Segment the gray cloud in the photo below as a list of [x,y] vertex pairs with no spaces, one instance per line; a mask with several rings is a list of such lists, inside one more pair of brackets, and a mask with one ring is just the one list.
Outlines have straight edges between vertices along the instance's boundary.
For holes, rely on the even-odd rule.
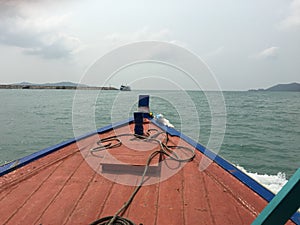
[[291,28],[300,27],[300,0],[293,0],[290,5],[290,11],[288,16],[279,24],[281,28]]
[[40,45],[39,47],[35,47],[27,49],[24,50],[24,53],[31,55],[39,55],[45,58],[65,58],[69,57],[76,51],[76,47],[79,43],[78,39],[69,37],[61,37],[47,45]]
[[26,7],[17,1],[0,1],[0,44],[17,47],[21,49],[26,54],[37,55],[46,58],[67,58],[73,55],[77,51],[80,46],[80,42],[79,39],[66,33],[64,30],[68,16],[69,15],[51,16],[42,16],[30,15],[30,12],[26,11]]
[[267,48],[263,50],[255,55],[255,58],[260,59],[277,59],[278,57],[280,48],[276,46],[272,46],[272,47]]
[[143,27],[143,28],[134,32],[120,33],[115,32],[106,36],[105,36],[103,41],[110,43],[115,46],[118,46],[138,41],[146,41],[144,40],[153,41],[164,41],[178,45],[182,46],[186,46],[186,43],[181,42],[177,40],[175,40],[171,38],[173,35],[170,30],[166,28],[153,31],[151,30],[147,27]]

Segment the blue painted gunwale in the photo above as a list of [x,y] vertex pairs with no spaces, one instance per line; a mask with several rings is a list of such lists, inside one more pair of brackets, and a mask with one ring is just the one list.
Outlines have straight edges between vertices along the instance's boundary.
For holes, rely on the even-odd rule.
[[[149,118],[153,124],[154,124],[170,135],[178,137],[185,141],[206,156],[212,160],[220,166],[226,171],[239,180],[263,198],[268,202],[272,201],[274,194],[229,162],[189,137],[174,129],[163,125],[157,122],[155,119]],[[0,166],[0,177],[12,171],[38,159],[43,157],[71,144],[96,134],[100,134],[122,126],[127,125],[133,122],[133,118],[128,118],[130,119],[113,124],[100,128],[98,130],[90,132],[81,136],[67,140],[58,144],[44,149],[24,157]],[[300,225],[300,213],[297,212],[290,218],[295,224]]]
[[86,138],[96,134],[99,134],[104,133],[108,131],[122,126],[127,125],[133,122],[133,118],[129,118],[129,119],[109,125],[103,127],[91,132],[87,133],[76,138],[74,138],[67,140],[55,145],[41,150],[24,157],[10,162],[1,166],[0,167],[0,177],[14,170],[30,163],[36,160],[54,152],[69,145]]
[[[152,119],[152,123],[159,127],[167,133],[172,136],[176,136],[187,142],[189,144],[194,147],[203,154],[220,166],[226,171],[239,180],[259,195],[268,202],[269,202],[273,199],[275,195],[270,191],[266,188],[250,177],[235,166],[210,150],[206,148],[189,137],[178,131],[176,129],[165,126]],[[295,212],[291,218],[290,218],[295,224],[300,225],[300,212]]]

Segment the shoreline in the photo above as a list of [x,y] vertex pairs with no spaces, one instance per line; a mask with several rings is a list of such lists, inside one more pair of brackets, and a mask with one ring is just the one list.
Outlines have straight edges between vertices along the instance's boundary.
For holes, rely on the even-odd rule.
[[120,90],[114,87],[87,87],[69,86],[50,86],[32,85],[0,85],[0,89],[47,89],[70,90],[76,90],[74,89],[81,90]]

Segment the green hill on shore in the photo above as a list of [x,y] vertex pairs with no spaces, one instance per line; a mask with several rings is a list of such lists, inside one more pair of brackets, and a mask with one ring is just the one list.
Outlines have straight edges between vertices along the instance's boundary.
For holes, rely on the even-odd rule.
[[284,84],[278,84],[266,89],[252,89],[248,91],[285,91],[296,92],[300,92],[300,84],[295,82],[294,83]]

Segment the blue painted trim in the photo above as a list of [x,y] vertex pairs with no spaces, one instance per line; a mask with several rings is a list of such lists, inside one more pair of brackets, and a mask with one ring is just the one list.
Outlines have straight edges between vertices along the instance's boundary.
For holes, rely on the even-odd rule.
[[[176,130],[173,128],[167,127],[159,123],[154,119],[151,119],[151,122],[170,135],[179,137],[198,150],[210,159],[212,160],[220,166],[226,171],[232,175],[243,183],[263,198],[268,202],[269,202],[273,199],[275,195],[273,193],[263,186],[256,181],[240,170],[235,166],[210,150],[206,148],[189,137]],[[296,212],[290,219],[295,223],[298,225],[300,225],[300,213]]]
[[80,136],[76,138],[73,138],[50,147],[41,150],[19,159],[13,161],[8,163],[1,166],[0,167],[0,176],[2,176],[14,170],[30,163],[36,160],[54,152],[71,144],[98,133],[99,134],[103,133],[108,131],[128,124],[133,122],[133,118],[129,118],[129,119],[103,127],[95,131],[90,132]]

